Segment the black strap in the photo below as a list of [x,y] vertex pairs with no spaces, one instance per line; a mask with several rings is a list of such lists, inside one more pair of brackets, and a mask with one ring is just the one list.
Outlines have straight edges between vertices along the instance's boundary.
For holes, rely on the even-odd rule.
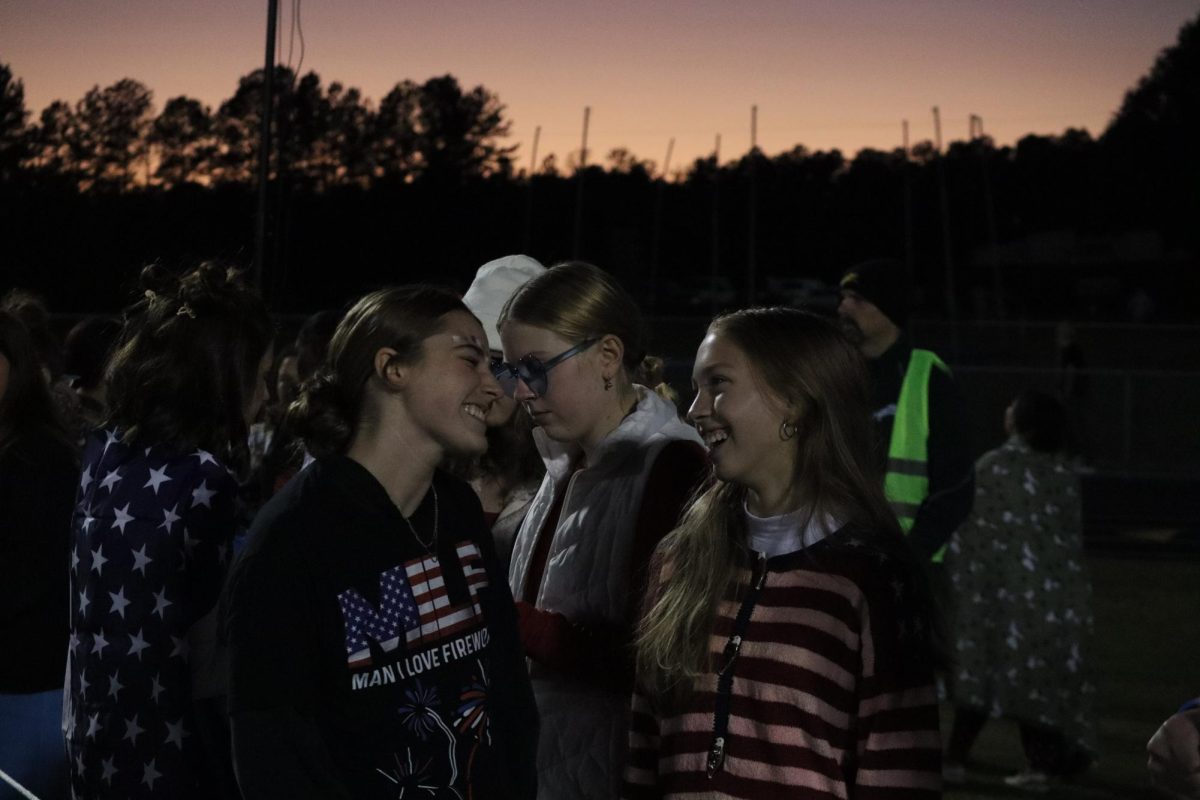
[[733,674],[733,666],[739,654],[745,631],[766,579],[767,572],[766,555],[759,552],[751,587],[738,610],[731,635],[722,652],[722,663],[717,672],[717,686],[713,724],[713,738],[707,761],[706,775],[710,779],[721,770],[725,757],[725,747],[731,701]]

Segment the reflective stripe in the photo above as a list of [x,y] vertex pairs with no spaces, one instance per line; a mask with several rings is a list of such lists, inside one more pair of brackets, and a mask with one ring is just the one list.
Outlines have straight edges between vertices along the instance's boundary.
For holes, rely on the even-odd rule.
[[914,459],[894,458],[889,458],[888,465],[888,472],[912,476],[926,477],[927,472],[927,466],[926,462]]
[[906,503],[898,501],[890,501],[889,505],[898,517],[907,517],[911,520],[915,518],[916,513],[920,506],[917,504]]

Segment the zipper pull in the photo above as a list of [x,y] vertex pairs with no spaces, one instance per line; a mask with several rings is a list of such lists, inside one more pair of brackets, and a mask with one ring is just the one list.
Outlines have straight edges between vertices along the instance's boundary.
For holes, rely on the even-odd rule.
[[716,772],[720,770],[723,764],[725,753],[725,741],[724,737],[717,736],[708,754],[706,774],[709,779],[713,778]]
[[758,565],[759,575],[755,587],[756,590],[761,590],[765,582],[767,574],[767,558],[765,553],[761,552],[758,555]]

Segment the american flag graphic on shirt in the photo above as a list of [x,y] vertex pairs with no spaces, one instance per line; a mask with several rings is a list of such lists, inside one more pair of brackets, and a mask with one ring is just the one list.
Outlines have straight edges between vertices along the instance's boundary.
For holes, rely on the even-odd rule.
[[455,547],[456,563],[448,568],[461,570],[466,583],[468,596],[465,602],[452,602],[441,562],[431,555],[422,556],[382,572],[379,577],[379,601],[377,606],[353,588],[342,591],[338,596],[345,629],[345,646],[350,668],[360,668],[372,665],[370,645],[373,640],[385,653],[399,648],[402,637],[406,646],[424,647],[482,624],[477,592],[488,585],[482,554],[472,542],[462,542]]

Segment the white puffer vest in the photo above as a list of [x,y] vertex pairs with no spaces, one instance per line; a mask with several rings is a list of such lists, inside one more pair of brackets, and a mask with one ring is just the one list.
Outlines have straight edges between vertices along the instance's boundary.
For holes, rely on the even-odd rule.
[[[551,441],[539,428],[533,433],[548,470],[517,535],[509,577],[514,597],[521,597],[538,537],[561,486],[571,480],[550,547],[535,607],[560,614],[575,622],[625,624],[633,602],[629,584],[631,547],[646,479],[662,447],[675,440],[702,442],[695,430],[679,420],[674,406],[647,388],[635,385],[638,407],[597,447],[592,464],[572,476],[570,469],[578,448]],[[531,674],[541,720],[538,762],[540,800],[610,800],[618,795],[627,746],[629,697],[579,682],[531,663]]]

